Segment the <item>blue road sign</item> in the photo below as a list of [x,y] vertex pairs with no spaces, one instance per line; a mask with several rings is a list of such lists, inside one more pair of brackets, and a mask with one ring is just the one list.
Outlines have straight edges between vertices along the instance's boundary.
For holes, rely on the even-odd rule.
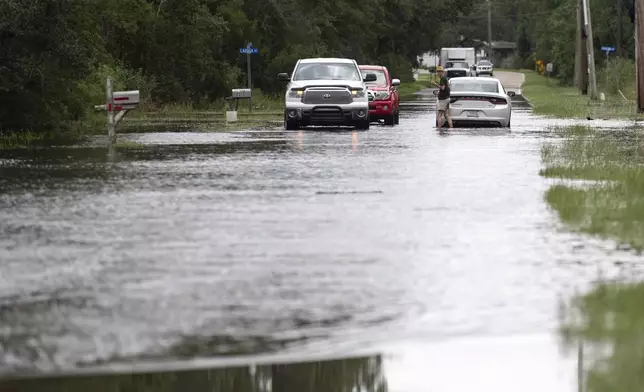
[[243,54],[257,54],[258,52],[258,48],[253,48],[252,46],[252,42],[249,42],[245,48],[240,48],[240,53]]
[[615,47],[602,46],[601,49],[602,51],[607,52],[613,52],[615,51]]

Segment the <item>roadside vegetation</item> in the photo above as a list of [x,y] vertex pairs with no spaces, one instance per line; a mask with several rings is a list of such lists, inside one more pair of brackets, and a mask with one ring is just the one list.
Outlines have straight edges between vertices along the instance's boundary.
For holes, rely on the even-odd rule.
[[582,95],[579,88],[567,85],[557,78],[545,76],[530,70],[520,70],[525,76],[525,82],[523,88],[523,94],[531,103],[536,114],[562,118],[581,118],[604,119],[618,118],[627,119],[638,119],[642,117],[636,113],[636,92],[634,64],[632,61],[619,59],[614,61],[598,71],[597,78],[598,93],[604,93],[605,101],[598,100],[593,102],[588,95]]
[[564,127],[554,130],[563,136],[563,140],[544,144],[542,151],[543,167],[541,174],[546,177],[553,178],[592,181],[583,185],[565,184],[554,185],[546,194],[546,199],[566,224],[575,229],[598,236],[610,238],[639,250],[644,249],[644,132],[640,129],[603,131],[583,126]]
[[359,62],[385,65],[404,83],[413,82],[412,70],[417,64],[417,55],[440,47],[438,32],[442,26],[457,22],[460,13],[467,12],[474,0],[426,0],[397,4],[382,0],[361,3],[323,0],[314,4],[300,0],[269,1],[249,0],[196,1],[192,0],[100,0],[94,1],[6,0],[0,13],[1,35],[0,56],[3,65],[0,69],[0,124],[3,132],[42,133],[75,129],[88,130],[95,116],[93,105],[104,103],[106,76],[113,76],[115,90],[136,89],[141,90],[142,112],[203,111],[224,112],[223,98],[231,94],[231,89],[247,86],[246,56],[239,51],[250,42],[259,52],[251,56],[252,86],[263,93],[254,100],[253,112],[271,112],[277,110],[275,94],[281,94],[284,86],[276,77],[279,72],[289,72],[300,57],[353,57]]
[[[546,193],[546,200],[566,225],[575,230],[616,241],[622,251],[629,249],[641,253],[644,248],[644,130],[637,128],[618,130],[600,130],[584,126],[574,126],[553,129],[563,139],[544,144],[542,151],[543,167],[541,173],[544,177],[562,179],[562,183],[552,186]],[[644,283],[632,282],[630,270],[623,281],[599,281],[589,293],[576,296],[563,305],[564,310],[561,331],[565,342],[572,348],[581,343],[585,346],[585,390],[591,392],[604,392],[636,390],[644,384],[644,342],[641,337],[644,314],[641,307],[644,296]],[[586,180],[580,183],[573,180]]]

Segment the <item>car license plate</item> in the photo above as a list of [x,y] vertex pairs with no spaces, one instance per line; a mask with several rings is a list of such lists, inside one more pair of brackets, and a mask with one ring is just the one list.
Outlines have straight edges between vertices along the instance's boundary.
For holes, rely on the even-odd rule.
[[467,117],[478,117],[478,112],[476,111],[468,111],[467,113]]

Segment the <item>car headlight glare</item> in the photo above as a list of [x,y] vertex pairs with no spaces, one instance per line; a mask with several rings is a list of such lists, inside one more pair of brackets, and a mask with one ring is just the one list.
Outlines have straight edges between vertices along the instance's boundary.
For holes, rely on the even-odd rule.
[[301,89],[292,89],[288,91],[287,98],[292,99],[301,99],[303,95],[303,90]]
[[353,89],[355,90],[351,90],[352,97],[355,98],[364,98],[366,95],[366,91],[362,89]]

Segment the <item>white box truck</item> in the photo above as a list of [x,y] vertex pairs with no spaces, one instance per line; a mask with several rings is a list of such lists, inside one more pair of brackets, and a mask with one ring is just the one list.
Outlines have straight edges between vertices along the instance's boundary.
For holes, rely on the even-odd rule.
[[458,47],[456,48],[442,48],[441,50],[440,65],[444,67],[448,78],[465,76],[472,76],[472,71],[471,67],[476,63],[476,53],[474,48],[466,48]]

